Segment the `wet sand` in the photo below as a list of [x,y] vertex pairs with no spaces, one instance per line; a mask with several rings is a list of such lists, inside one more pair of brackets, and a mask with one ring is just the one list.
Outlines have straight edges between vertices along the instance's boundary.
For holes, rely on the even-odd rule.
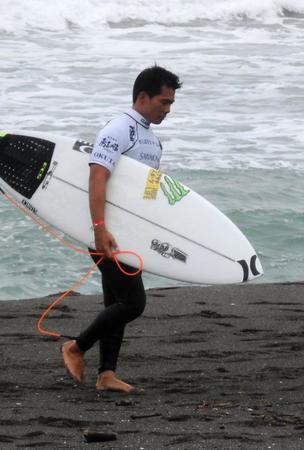
[[[1,364],[0,373],[1,409],[0,420],[0,450],[21,448],[26,449],[98,449],[159,450],[226,449],[257,450],[266,449],[295,450],[304,448],[304,283],[287,284],[264,284],[214,287],[193,287],[148,290],[148,306],[143,317],[128,326],[121,354],[118,375],[128,382],[145,389],[145,394],[131,396],[114,393],[96,393],[95,386],[98,357],[97,346],[86,354],[86,375],[84,384],[78,387],[67,376],[62,364],[59,348],[63,340],[53,341],[38,334],[35,328],[36,321],[53,297],[30,300],[0,302]],[[91,320],[100,308],[101,297],[74,295],[64,300],[45,322],[46,327],[63,333],[74,335]],[[104,433],[115,433],[116,440],[108,442],[86,443],[83,433],[87,429]]]

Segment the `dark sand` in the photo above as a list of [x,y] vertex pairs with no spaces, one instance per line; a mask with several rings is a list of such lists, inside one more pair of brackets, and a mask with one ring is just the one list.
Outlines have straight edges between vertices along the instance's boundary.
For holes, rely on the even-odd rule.
[[[264,449],[293,450],[304,449],[304,283],[291,284],[265,284],[215,287],[192,287],[152,290],[148,291],[148,303],[144,316],[128,326],[122,350],[118,375],[127,381],[145,389],[145,395],[130,396],[113,393],[98,394],[95,389],[98,348],[94,348],[86,354],[87,365],[85,383],[79,388],[66,376],[59,351],[61,340],[55,342],[37,334],[35,324],[42,311],[51,302],[51,297],[32,300],[0,302],[1,346],[1,361],[0,384],[1,396],[0,449],[119,449],[140,450],[243,449],[257,450]],[[45,322],[46,327],[65,333],[75,334],[92,319],[100,307],[100,297],[75,295],[64,300]],[[82,430],[88,429],[117,433],[117,441],[103,443],[85,443]]]

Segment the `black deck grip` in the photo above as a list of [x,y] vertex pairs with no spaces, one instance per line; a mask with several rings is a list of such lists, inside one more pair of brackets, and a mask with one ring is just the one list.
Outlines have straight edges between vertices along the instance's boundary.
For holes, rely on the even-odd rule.
[[21,135],[7,134],[0,139],[0,178],[20,194],[29,199],[30,199],[40,185],[48,171],[55,147],[55,143],[44,139]]

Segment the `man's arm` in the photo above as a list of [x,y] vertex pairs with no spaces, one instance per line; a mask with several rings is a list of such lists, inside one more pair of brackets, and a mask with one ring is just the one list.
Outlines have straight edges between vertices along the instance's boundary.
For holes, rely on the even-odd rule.
[[[111,172],[101,165],[95,164],[90,164],[89,191],[89,202],[91,215],[93,224],[104,221],[105,217],[106,184]],[[104,252],[107,257],[112,258],[112,251],[118,247],[115,240],[111,233],[106,229],[106,224],[100,224],[94,227],[96,252]]]

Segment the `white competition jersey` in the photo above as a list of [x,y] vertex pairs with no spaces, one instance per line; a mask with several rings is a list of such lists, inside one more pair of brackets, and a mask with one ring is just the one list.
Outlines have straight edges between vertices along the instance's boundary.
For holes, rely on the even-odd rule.
[[105,126],[98,134],[90,159],[90,164],[98,164],[105,167],[112,172],[120,155],[123,154],[139,161],[151,167],[158,169],[162,152],[162,147],[158,138],[154,134],[148,121],[131,107],[129,110],[110,121]]

